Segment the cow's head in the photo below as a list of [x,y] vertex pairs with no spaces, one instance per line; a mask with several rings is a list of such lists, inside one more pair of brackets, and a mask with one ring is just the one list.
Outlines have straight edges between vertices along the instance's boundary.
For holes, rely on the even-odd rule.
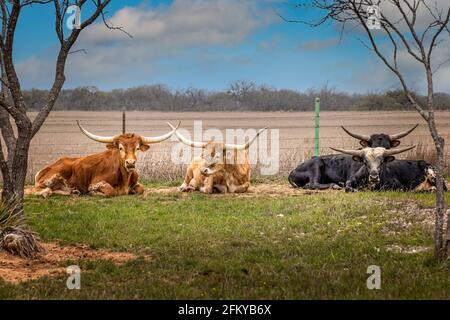
[[150,148],[150,144],[158,143],[170,138],[180,124],[171,131],[161,136],[149,137],[142,136],[130,133],[114,136],[101,136],[95,135],[89,132],[80,125],[78,121],[76,121],[81,131],[89,138],[97,142],[106,143],[107,148],[118,150],[120,165],[128,171],[126,172],[133,172],[136,168],[137,152],[140,151],[145,152]]
[[267,127],[260,130],[258,132],[251,140],[244,144],[228,144],[216,142],[212,140],[207,142],[199,142],[188,139],[180,133],[169,123],[169,124],[181,142],[189,146],[203,149],[203,153],[202,157],[203,161],[203,166],[201,169],[201,173],[206,176],[210,176],[218,173],[224,170],[226,164],[237,164],[242,163],[240,156],[244,157],[247,155],[236,152],[242,150],[246,152],[250,146],[257,138],[261,133],[267,129]]
[[436,170],[434,166],[430,165],[428,165],[425,169],[425,179],[431,183],[432,185],[436,185]]
[[366,135],[359,134],[351,132],[341,125],[341,127],[345,132],[356,139],[360,140],[360,143],[364,148],[367,147],[373,148],[380,147],[387,149],[396,147],[401,144],[399,139],[404,137],[412,132],[418,125],[417,123],[413,128],[399,133],[390,135],[382,133],[378,134]]
[[354,161],[358,161],[364,163],[364,165],[368,174],[368,179],[369,185],[374,185],[380,182],[380,177],[379,177],[382,164],[388,162],[395,160],[394,154],[395,155],[412,149],[416,146],[411,146],[402,148],[394,149],[386,149],[381,147],[373,148],[368,147],[360,150],[350,150],[334,148],[330,148],[336,151],[346,154],[352,155]]

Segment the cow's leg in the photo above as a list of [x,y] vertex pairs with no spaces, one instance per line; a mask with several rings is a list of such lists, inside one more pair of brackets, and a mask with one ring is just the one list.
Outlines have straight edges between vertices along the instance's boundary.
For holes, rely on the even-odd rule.
[[289,175],[288,178],[289,183],[295,188],[299,188],[303,187],[308,183],[309,183],[311,175],[309,172],[293,170]]
[[251,183],[247,182],[241,185],[239,185],[229,184],[228,187],[229,192],[234,193],[243,193],[247,191]]
[[415,192],[427,192],[436,191],[436,187],[431,183],[427,180],[425,180],[414,189]]
[[213,187],[213,189],[218,191],[220,193],[227,193],[228,191],[228,187],[226,185],[218,184],[214,184]]
[[108,183],[107,183],[103,181],[99,181],[101,182],[94,183],[90,185],[89,189],[89,193],[92,195],[111,196],[115,196],[124,194],[126,193],[121,193],[119,192]]
[[137,194],[142,195],[144,193],[145,189],[140,183],[135,184],[134,186],[130,187],[130,191],[129,194]]
[[392,178],[387,181],[383,181],[383,182],[378,188],[378,190],[383,191],[397,191],[395,190],[403,191],[405,190],[405,186],[397,179],[396,178]]
[[347,179],[349,180],[346,180],[345,185],[345,192],[355,192],[358,190],[354,187],[354,183],[351,179]]
[[[310,168],[307,172],[305,172],[309,178],[309,182],[304,185],[303,188],[310,189],[314,189],[323,190],[327,189],[334,188],[338,189],[339,187],[337,184],[333,183],[321,183],[323,166],[324,166],[322,160],[318,158],[315,158]],[[305,179],[306,175],[302,177]]]
[[191,166],[189,166],[186,173],[183,183],[179,188],[181,192],[187,192],[196,190],[197,186],[196,187],[196,182],[194,178],[193,169]]
[[53,193],[51,188],[49,187],[42,189],[36,189],[33,193],[34,195],[41,196],[45,199],[46,199],[51,196],[52,192]]
[[53,174],[50,178],[46,179],[36,182],[36,186],[31,192],[32,194],[41,196],[47,198],[53,194],[70,195],[74,193],[74,191],[68,185],[66,180],[58,174]]
[[366,185],[367,183],[367,176],[368,176],[367,172],[364,167],[362,167],[355,173],[353,173],[350,177],[349,176],[345,182],[345,192],[357,192],[359,187]]
[[145,190],[143,186],[139,183],[138,182],[138,174],[135,172],[133,172],[130,178],[129,186],[130,184],[129,190],[129,194],[143,194]]
[[204,193],[211,194],[213,191],[213,180],[214,180],[212,176],[211,177],[207,177],[204,181],[203,185],[199,190]]

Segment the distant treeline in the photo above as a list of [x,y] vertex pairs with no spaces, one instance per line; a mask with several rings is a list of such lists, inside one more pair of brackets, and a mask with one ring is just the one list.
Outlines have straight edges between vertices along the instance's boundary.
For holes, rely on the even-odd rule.
[[[352,94],[338,91],[327,86],[317,89],[311,89],[304,92],[261,86],[245,81],[235,81],[226,90],[213,92],[200,89],[192,88],[181,90],[173,90],[163,85],[153,85],[143,86],[126,89],[117,89],[110,91],[102,91],[95,87],[84,87],[62,90],[54,110],[76,110],[85,111],[118,110],[155,111],[303,111],[312,110],[315,97],[321,97],[321,109],[333,111],[348,110],[413,110],[401,90],[393,90],[382,93]],[[30,111],[40,109],[47,93],[45,90],[32,89],[25,92],[25,99]],[[434,99],[435,109],[450,110],[450,94],[444,93],[436,93]],[[425,97],[417,96],[420,101],[425,102]]]

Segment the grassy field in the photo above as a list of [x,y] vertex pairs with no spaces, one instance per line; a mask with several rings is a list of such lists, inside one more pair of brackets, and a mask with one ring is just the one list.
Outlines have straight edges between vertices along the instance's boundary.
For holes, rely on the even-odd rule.
[[[67,290],[65,284],[68,275],[62,274],[16,285],[0,281],[0,299],[22,298],[107,299],[306,299],[314,298],[326,299],[396,299],[419,298],[450,299],[450,262],[437,263],[433,257],[432,246],[433,212],[427,208],[433,205],[434,194],[425,194],[368,192],[351,194],[334,191],[328,192],[297,193],[299,195],[212,195],[151,192],[147,195],[110,198],[81,197],[77,198],[53,197],[46,201],[36,197],[26,198],[26,209],[30,226],[46,241],[57,240],[64,244],[88,244],[93,247],[132,252],[139,256],[150,255],[150,260],[140,258],[120,266],[104,261],[67,261],[66,265],[78,263],[82,270],[82,290]],[[366,285],[368,265],[381,266],[381,290],[368,290]],[[275,191],[278,186],[277,182],[271,182]],[[162,188],[160,184],[149,188]]]

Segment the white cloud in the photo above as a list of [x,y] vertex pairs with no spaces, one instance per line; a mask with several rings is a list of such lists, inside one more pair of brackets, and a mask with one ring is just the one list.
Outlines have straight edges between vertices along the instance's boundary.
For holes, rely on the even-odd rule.
[[221,44],[233,44],[241,41],[258,27],[263,24],[264,20],[257,16],[257,7],[256,2],[252,1],[222,0],[175,0],[169,7],[161,6],[155,9],[142,6],[136,7],[126,7],[117,12],[110,20],[112,25],[124,27],[126,31],[133,35],[134,40],[125,41],[124,34],[106,29],[102,24],[98,24],[89,29],[83,37],[86,43],[97,45],[102,44],[139,42],[155,43],[166,48],[177,48],[187,46],[206,44],[210,45]]
[[[99,83],[114,83],[121,87],[120,79],[131,75],[144,78],[155,69],[158,59],[169,59],[179,55],[184,51],[201,47],[210,47],[219,46],[231,47],[243,42],[247,37],[258,29],[272,23],[275,17],[271,10],[263,7],[258,1],[244,0],[175,0],[169,5],[161,5],[157,7],[151,7],[143,5],[136,7],[125,7],[116,12],[108,21],[111,26],[122,27],[134,37],[130,38],[122,32],[106,28],[103,22],[98,22],[83,31],[73,50],[82,49],[86,50],[87,54],[79,52],[70,56],[67,65],[67,74],[68,82],[92,84]],[[49,70],[44,70],[53,60],[47,55],[38,57],[34,56],[20,63],[18,67],[22,76],[34,84],[37,75],[47,74]],[[39,83],[42,87],[42,76]]]

